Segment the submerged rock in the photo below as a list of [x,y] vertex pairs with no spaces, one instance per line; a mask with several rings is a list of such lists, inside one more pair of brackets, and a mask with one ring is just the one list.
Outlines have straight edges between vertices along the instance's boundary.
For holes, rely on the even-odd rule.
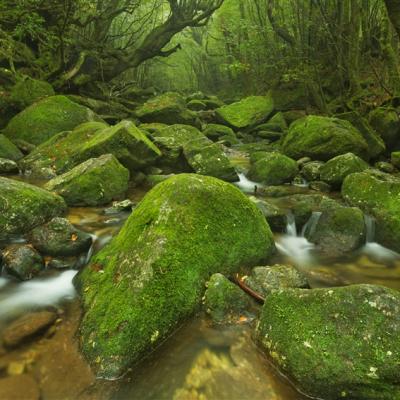
[[207,314],[209,314],[213,322],[217,324],[233,322],[237,322],[241,316],[247,313],[252,308],[252,300],[242,289],[227,279],[224,275],[218,273],[212,275],[206,286],[205,298],[204,302]]
[[88,250],[92,243],[92,239],[91,235],[76,228],[65,218],[56,217],[46,224],[32,230],[30,234],[30,240],[34,247],[43,254],[54,256],[70,256],[77,255]]
[[340,155],[330,160],[321,168],[320,172],[321,180],[331,185],[336,188],[340,188],[345,178],[352,173],[361,172],[369,168],[369,165],[363,160],[354,154],[352,153],[345,153],[347,154]]
[[13,234],[22,234],[28,232],[35,227],[45,223],[54,217],[62,215],[66,212],[67,206],[62,198],[54,194],[35,186],[14,180],[0,177],[0,240],[3,240]]
[[291,289],[273,293],[266,298],[257,330],[257,338],[261,346],[278,368],[295,383],[300,390],[308,395],[333,400],[344,398],[363,400],[391,400],[400,398],[400,388],[398,380],[398,368],[400,361],[399,340],[400,322],[399,318],[400,306],[400,295],[397,291],[382,287],[369,285],[356,285],[341,288],[305,290]]
[[267,185],[280,185],[284,183],[291,182],[298,173],[298,167],[296,161],[278,152],[265,152],[264,154],[258,153],[256,158],[252,157],[252,164],[249,171],[248,176],[251,180]]
[[239,102],[224,106],[217,109],[216,112],[218,120],[224,124],[226,124],[236,130],[248,128],[254,126],[263,122],[270,116],[274,109],[274,104],[271,98],[267,96],[252,96],[244,99]]
[[49,190],[54,192],[63,197],[69,206],[95,206],[107,204],[124,196],[128,188],[129,176],[129,171],[119,163],[117,159],[111,154],[106,154],[96,158],[90,159],[72,169],[72,170],[49,181],[44,187]]
[[15,144],[10,141],[7,137],[2,134],[0,134],[0,158],[9,159],[13,161],[17,161],[24,157],[22,153]]
[[2,335],[4,345],[9,348],[15,347],[25,342],[35,336],[43,332],[56,321],[58,315],[54,312],[48,311],[40,311],[42,312],[29,313],[19,318],[5,328]]
[[82,350],[99,376],[114,377],[121,375],[128,367],[149,353],[167,337],[187,318],[192,315],[201,302],[205,283],[214,272],[233,273],[240,266],[255,265],[268,258],[274,250],[274,241],[270,230],[261,213],[251,201],[234,186],[214,178],[190,174],[181,174],[173,177],[158,185],[149,192],[133,212],[116,238],[94,257],[91,264],[78,275],[75,282],[82,297],[84,312],[80,329]]
[[400,180],[394,176],[377,171],[366,171],[366,172],[351,174],[345,180],[342,187],[342,195],[349,204],[359,207],[376,217],[376,236],[375,240],[379,243],[400,253]]
[[30,280],[44,270],[45,266],[42,258],[38,252],[30,245],[11,245],[6,247],[2,253],[2,262],[4,270],[9,274],[21,280]]
[[274,266],[262,267],[257,267],[253,269],[250,276],[245,277],[244,281],[247,286],[260,295],[265,298],[272,293],[281,289],[294,288],[308,288],[309,284],[307,279],[303,273],[302,273],[294,267],[289,265],[272,265]]
[[311,115],[294,122],[290,127],[288,133],[284,138],[282,144],[282,149],[285,154],[292,158],[297,159],[306,156],[310,157],[314,160],[326,161],[336,156],[350,152],[362,157],[368,157],[368,146],[365,140],[361,134],[352,124],[347,121],[333,118]]
[[61,132],[70,130],[84,122],[97,120],[98,118],[90,109],[81,106],[69,100],[66,96],[54,96],[48,97],[33,104],[11,119],[4,131],[5,135],[12,140],[21,139],[33,144],[38,145],[44,142],[53,136]]

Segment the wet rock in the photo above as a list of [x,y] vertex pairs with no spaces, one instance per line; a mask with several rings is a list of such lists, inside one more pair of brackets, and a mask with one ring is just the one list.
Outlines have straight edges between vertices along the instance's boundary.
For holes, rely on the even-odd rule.
[[18,170],[18,166],[14,161],[2,158],[0,158],[0,174],[14,173],[18,173],[19,169]]
[[140,130],[130,121],[123,121],[116,125],[109,127],[103,123],[95,122],[83,124],[79,126],[71,132],[63,132],[40,146],[27,157],[21,163],[23,169],[27,171],[34,171],[50,167],[57,174],[64,173],[76,166],[92,158],[96,158],[106,154],[113,154],[119,161],[123,165],[132,172],[136,172],[149,166],[153,165],[161,154],[159,150],[151,141],[144,132]]
[[54,256],[73,256],[88,251],[92,243],[92,239],[91,235],[76,228],[65,218],[56,217],[46,224],[32,230],[30,234],[30,240],[34,247],[43,254]]
[[22,153],[15,144],[10,141],[7,137],[2,134],[0,134],[0,158],[8,159],[13,161],[17,161],[24,157]]
[[396,109],[389,107],[380,107],[370,112],[368,118],[371,125],[375,130],[383,139],[389,151],[399,140],[400,126],[400,119]]
[[30,375],[24,374],[19,376],[13,376],[1,379],[0,380],[0,398],[4,400],[10,400],[14,399],[23,400],[40,400],[40,391],[38,385],[34,379]]
[[369,165],[359,157],[352,153],[345,153],[347,154],[340,155],[330,160],[321,168],[320,172],[321,176],[321,180],[331,185],[336,188],[340,188],[345,178],[352,173],[361,172],[369,168]]
[[27,314],[8,325],[4,331],[2,336],[4,345],[10,348],[18,346],[33,338],[35,336],[45,332],[45,330],[51,326],[57,320],[57,316],[56,312],[44,311]]
[[111,154],[106,154],[97,158],[90,159],[74,168],[70,171],[51,180],[45,185],[45,188],[62,196],[69,206],[94,206],[103,205],[124,196],[128,188],[130,172],[120,164],[118,160]]
[[258,157],[252,164],[249,171],[248,176],[251,180],[259,182],[266,185],[280,185],[292,181],[294,177],[298,174],[298,167],[296,162],[288,157],[278,152],[266,152]]
[[309,187],[311,190],[315,190],[315,191],[324,193],[328,193],[332,191],[332,187],[328,183],[321,181],[312,181],[314,182],[310,182]]
[[400,398],[400,389],[398,383],[398,367],[400,360],[400,354],[398,346],[400,295],[397,291],[378,286],[366,285],[355,285],[341,288],[304,290],[298,289],[284,290],[270,294],[266,299],[256,333],[258,341],[263,349],[279,369],[294,382],[301,391],[313,397],[323,397],[328,400],[343,398],[363,400],[390,400]]
[[11,245],[6,247],[2,253],[3,265],[4,270],[9,274],[12,275],[21,280],[28,280],[38,275],[45,268],[43,259],[37,251],[31,245]]
[[268,200],[262,200],[255,197],[249,197],[256,205],[261,211],[265,217],[269,225],[273,232],[284,232],[286,228],[287,222],[287,211],[284,210],[267,201]]
[[110,377],[118,376],[157,346],[197,309],[201,302],[205,283],[213,273],[219,272],[229,274],[235,272],[239,266],[258,264],[272,254],[275,248],[272,234],[262,214],[250,200],[234,186],[214,178],[191,174],[181,174],[171,178],[152,189],[133,212],[118,235],[113,241],[96,255],[91,262],[77,277],[75,282],[82,297],[84,311],[80,329],[82,350],[99,376]]
[[309,182],[313,181],[317,181],[320,180],[321,173],[321,169],[324,164],[323,162],[317,161],[311,161],[313,162],[308,162],[303,164],[301,171],[302,176]]
[[104,214],[115,214],[126,211],[132,211],[136,204],[129,199],[125,199],[127,200],[113,202],[111,207],[108,208],[104,210]]
[[236,130],[244,129],[261,123],[267,119],[273,111],[274,107],[273,101],[270,97],[258,96],[254,96],[243,99],[239,102],[224,106],[216,110],[217,117],[220,122],[229,126]]
[[81,106],[71,101],[66,96],[50,96],[33,104],[11,119],[7,126],[4,130],[4,134],[12,140],[21,139],[33,144],[38,145],[44,142],[60,132],[69,131],[84,122],[98,120],[100,119],[89,109]]
[[345,180],[342,187],[342,195],[349,204],[359,207],[376,218],[376,236],[375,240],[379,243],[395,251],[400,252],[400,180],[394,176],[374,170],[370,170],[362,173],[357,173],[349,175]]
[[160,123],[164,123],[168,125],[177,124],[186,124],[191,125],[195,123],[196,119],[196,114],[186,108],[185,99],[177,93],[172,92],[168,92],[149,100],[136,110],[135,114],[142,122],[151,123],[155,122]]
[[307,239],[318,246],[325,254],[332,256],[338,256],[344,253],[353,251],[357,249],[365,243],[366,230],[363,213],[359,208],[343,206],[336,202],[331,200],[323,200],[320,206],[322,213],[314,229],[310,232],[305,232]]
[[[395,167],[390,163],[382,161],[374,163],[376,164],[373,166],[380,171],[385,173],[389,173],[390,174],[395,172]],[[353,171],[356,172],[363,172],[361,171]]]
[[293,123],[290,127],[282,142],[282,151],[288,156],[295,159],[307,156],[315,160],[326,161],[336,156],[350,152],[362,157],[368,157],[368,146],[365,140],[359,131],[347,121],[333,118],[310,115]]
[[251,288],[251,289],[265,298],[272,293],[281,289],[294,288],[309,288],[309,284],[307,279],[303,273],[302,273],[294,267],[289,265],[275,265],[273,266],[261,267],[256,267],[252,270],[251,275],[244,278],[245,284]]
[[76,259],[76,257],[71,257],[69,258],[60,259],[54,258],[50,259],[47,264],[47,268],[52,269],[64,270],[67,269],[77,269],[83,265],[79,265],[79,260]]
[[210,280],[206,284],[207,288],[204,302],[207,314],[209,314],[213,322],[217,324],[224,324],[239,321],[240,316],[248,313],[252,306],[252,300],[241,288],[230,281],[223,275],[218,273],[211,276]]

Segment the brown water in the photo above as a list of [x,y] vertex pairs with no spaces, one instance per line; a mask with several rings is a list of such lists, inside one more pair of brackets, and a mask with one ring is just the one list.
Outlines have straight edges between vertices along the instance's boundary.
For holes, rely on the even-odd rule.
[[[61,320],[48,336],[28,344],[16,350],[7,352],[0,348],[0,380],[0,395],[6,376],[15,375],[20,378],[27,375],[33,378],[41,394],[41,400],[87,399],[138,400],[247,400],[301,400],[306,398],[297,392],[269,363],[253,343],[251,336],[253,321],[240,321],[235,325],[227,327],[212,327],[205,315],[197,315],[177,332],[144,362],[134,368],[122,380],[115,382],[97,381],[79,353],[75,335],[80,316],[79,302],[72,295],[68,297],[55,300],[53,305],[61,310]],[[400,259],[372,245],[346,257],[334,259],[319,255],[313,248],[308,249],[305,239],[289,235],[276,235],[276,241],[282,248],[270,262],[294,264],[308,276],[313,287],[339,286],[354,283],[374,283],[400,289]],[[68,217],[71,222],[94,235],[95,241],[92,251],[96,252],[110,241],[117,233],[130,213],[124,212],[105,216],[103,207],[95,208],[71,208]],[[0,279],[0,331],[9,321],[27,311],[47,308],[52,305],[25,304],[9,317],[1,319],[3,301],[17,293],[21,284],[7,281],[4,287]],[[64,288],[72,278],[50,270],[48,281],[41,278],[40,282],[50,282],[50,287],[58,277],[66,276],[66,280],[61,282]],[[146,192],[146,188],[133,188],[128,195],[134,201],[139,201]],[[21,393],[17,384],[15,393]]]

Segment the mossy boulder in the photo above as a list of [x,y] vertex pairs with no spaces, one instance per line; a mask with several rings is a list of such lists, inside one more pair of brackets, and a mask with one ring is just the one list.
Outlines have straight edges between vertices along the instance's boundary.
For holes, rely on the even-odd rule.
[[368,149],[369,155],[372,159],[376,159],[379,155],[385,152],[386,148],[385,143],[380,135],[376,132],[365,118],[355,111],[338,114],[336,117],[340,119],[347,120],[361,133],[368,145]]
[[400,307],[400,295],[398,291],[379,286],[365,285],[355,285],[341,288],[307,290],[291,289],[273,293],[267,297],[262,311],[256,334],[261,347],[281,371],[292,380],[301,391],[309,396],[333,400],[344,398],[362,400],[400,400],[400,387],[398,377],[398,371],[400,360],[399,341],[400,323],[399,315]]
[[245,129],[261,123],[266,120],[270,116],[274,109],[274,105],[272,99],[267,96],[250,96],[238,102],[218,108],[216,112],[217,117],[220,122],[229,126],[235,130]]
[[309,157],[315,160],[326,161],[336,156],[350,152],[364,158],[368,158],[368,146],[365,140],[361,134],[350,122],[334,118],[311,115],[292,123],[287,134],[283,139],[282,144],[282,151],[291,158],[298,159],[302,157]]
[[23,154],[22,153],[7,137],[2,134],[0,134],[0,158],[9,159],[15,161],[17,161],[23,158]]
[[194,99],[194,100],[189,101],[187,104],[187,108],[192,111],[203,111],[208,109],[207,105],[203,102],[204,101]]
[[222,137],[232,137],[236,138],[236,136],[234,132],[231,128],[224,125],[216,124],[208,124],[203,131],[203,134],[210,139],[214,141],[218,140]]
[[301,175],[309,182],[316,181],[320,180],[321,176],[321,170],[324,165],[324,162],[318,161],[312,161],[304,164],[301,170]]
[[80,125],[71,132],[63,132],[52,138],[38,147],[28,156],[21,163],[23,169],[29,171],[39,171],[49,168],[58,174],[63,173],[91,158],[95,158],[105,154],[112,154],[127,168],[132,172],[142,169],[153,164],[161,154],[160,150],[154,145],[144,132],[140,130],[130,121],[123,121],[111,127],[99,122],[91,122]]
[[240,287],[233,283],[223,275],[219,273],[212,275],[210,279],[207,283],[207,289],[204,298],[204,303],[207,313],[215,324],[226,324],[232,322],[238,322],[240,317],[249,312],[252,307],[252,300]]
[[184,98],[180,94],[172,92],[168,92],[149,100],[135,111],[135,115],[139,118],[141,122],[150,123],[164,123],[169,125],[176,124],[186,124],[191,125],[196,123],[197,114],[187,109]]
[[320,170],[320,176],[321,180],[331,185],[336,188],[340,188],[344,179],[352,173],[362,172],[370,167],[364,160],[352,153],[347,153],[342,155],[335,157],[322,166]]
[[296,161],[278,152],[265,152],[263,156],[258,158],[251,166],[248,175],[251,180],[268,185],[278,185],[289,182],[298,174],[298,167]]
[[4,240],[14,234],[23,234],[28,232],[37,226],[45,223],[54,217],[62,215],[66,212],[67,208],[65,202],[61,197],[35,186],[11,179],[0,177],[0,240]]
[[18,173],[19,171],[19,169],[17,163],[14,161],[2,158],[0,158],[0,174]]
[[89,121],[97,120],[98,118],[91,110],[75,103],[71,101],[66,97],[61,95],[48,97],[33,104],[12,118],[4,130],[4,134],[12,140],[22,140],[35,145],[39,145],[60,132],[71,130],[80,124]]
[[76,228],[65,218],[55,217],[51,221],[44,225],[34,228],[30,234],[30,241],[35,248],[43,254],[53,256],[73,256],[89,250],[92,243],[92,239],[91,235]]
[[283,232],[286,230],[287,220],[287,211],[275,205],[269,201],[264,199],[262,200],[256,197],[252,196],[250,198],[256,205],[264,215],[270,227],[273,232]]
[[331,200],[323,200],[320,205],[321,214],[315,226],[310,230],[305,232],[305,235],[309,241],[317,245],[322,252],[330,256],[338,256],[344,253],[353,251],[359,248],[365,243],[366,231],[363,212],[359,208],[353,207],[346,207],[341,205],[335,201]]
[[96,158],[90,159],[72,169],[72,170],[49,181],[45,186],[46,189],[54,192],[63,197],[69,206],[95,206],[107,204],[114,200],[121,199],[125,194],[128,188],[128,184],[130,175],[128,170],[120,164],[118,160],[111,154],[107,154]]
[[400,118],[395,108],[387,107],[380,107],[370,112],[369,117],[368,115],[370,125],[374,128],[377,133],[381,136],[389,150],[398,143],[400,142]]
[[392,152],[391,155],[391,162],[395,168],[400,169],[400,151],[396,151],[398,152]]
[[278,112],[270,119],[266,123],[259,125],[258,126],[254,128],[254,132],[258,134],[262,131],[273,132],[281,133],[286,131],[289,128],[282,112]]
[[99,252],[77,278],[75,282],[82,297],[84,311],[80,329],[82,350],[98,375],[109,378],[119,376],[132,364],[139,361],[161,343],[200,306],[204,290],[204,285],[214,272],[229,274],[235,272],[239,266],[258,265],[262,259],[268,259],[275,249],[272,234],[262,214],[248,198],[232,185],[214,178],[191,174],[182,174],[170,178],[151,190],[132,213],[120,232],[109,245]]
[[400,253],[400,180],[394,176],[373,170],[360,173],[355,173],[348,176],[344,181],[342,188],[342,195],[349,204],[359,207],[376,218],[376,236],[375,240],[381,244]]
[[10,98],[13,104],[20,110],[22,110],[31,105],[37,101],[43,98],[56,95],[52,85],[44,81],[33,79],[29,77],[25,77],[25,78],[16,83],[16,85],[11,89]]

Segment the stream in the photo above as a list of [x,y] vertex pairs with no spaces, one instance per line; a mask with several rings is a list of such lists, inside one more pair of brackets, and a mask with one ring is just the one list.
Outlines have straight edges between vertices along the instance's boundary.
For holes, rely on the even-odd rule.
[[[40,386],[42,400],[87,399],[101,399],[124,400],[132,399],[151,400],[171,399],[178,400],[235,399],[300,400],[307,398],[297,392],[286,379],[275,370],[258,350],[251,340],[251,317],[228,327],[212,327],[204,314],[197,315],[138,367],[129,372],[123,379],[115,382],[96,381],[79,354],[75,333],[80,317],[79,307],[72,281],[77,271],[47,271],[45,275],[24,283],[18,283],[8,278],[0,277],[0,332],[11,321],[27,312],[55,307],[63,310],[61,325],[55,334],[17,350],[6,353],[0,351],[0,377],[2,373],[1,364],[10,361],[24,363],[25,371],[35,377]],[[286,233],[275,235],[277,252],[270,264],[292,264],[306,274],[312,287],[342,286],[357,283],[372,283],[400,289],[400,255],[374,242],[374,221],[366,215],[367,237],[365,245],[354,253],[334,259],[319,253],[315,246],[305,238],[305,231],[314,229],[320,214],[315,212],[301,231],[297,228],[293,215],[288,212]],[[104,207],[92,208],[71,208],[68,217],[70,222],[93,235],[94,243],[87,256],[87,262],[91,255],[106,245],[117,233],[129,215],[126,211],[110,215],[104,214]],[[237,186],[247,194],[254,195],[256,183],[250,181],[241,173]],[[135,202],[139,202],[148,189],[131,189],[128,197]],[[34,352],[35,362],[25,363],[27,357]],[[274,197],[273,203],[279,205],[282,200]]]

